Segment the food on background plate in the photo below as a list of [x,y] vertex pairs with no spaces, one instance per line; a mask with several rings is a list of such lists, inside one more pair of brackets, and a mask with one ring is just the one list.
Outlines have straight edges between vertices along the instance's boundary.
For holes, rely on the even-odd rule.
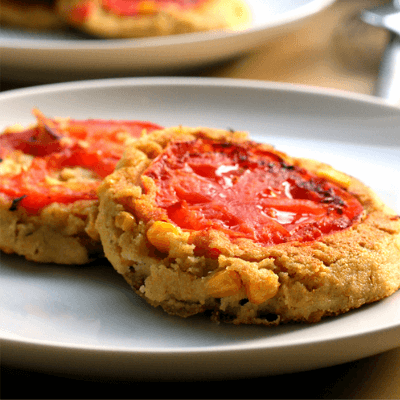
[[168,313],[185,317],[200,313],[210,314],[213,320],[242,324],[275,325],[292,321],[317,322],[323,317],[337,315],[392,295],[400,287],[400,217],[382,203],[372,191],[358,180],[323,163],[309,159],[295,158],[278,151],[271,146],[250,141],[245,133],[202,128],[173,127],[150,133],[131,143],[114,172],[105,178],[99,189],[99,212],[96,224],[106,257],[137,293],[153,306],[160,306]]
[[50,262],[62,264],[83,264],[103,255],[102,247],[94,224],[97,213],[98,198],[96,191],[102,179],[113,171],[124,150],[126,143],[134,137],[138,137],[145,131],[149,132],[161,126],[147,122],[133,121],[77,120],[66,118],[51,119],[34,109],[37,123],[27,128],[17,125],[7,128],[0,136],[0,249],[7,253],[16,253],[36,262]]
[[107,38],[127,38],[161,36],[222,29],[242,30],[250,26],[251,18],[251,12],[245,0],[1,0],[0,5],[0,20],[3,25],[33,30],[48,30],[73,28],[95,36]]
[[61,29],[67,26],[55,12],[55,0],[0,0],[0,23],[4,26],[10,26],[32,30],[48,30]]
[[243,29],[248,27],[251,19],[249,9],[244,0],[57,0],[57,12],[68,24],[87,33],[97,36],[109,38],[123,38],[161,36],[219,29]]

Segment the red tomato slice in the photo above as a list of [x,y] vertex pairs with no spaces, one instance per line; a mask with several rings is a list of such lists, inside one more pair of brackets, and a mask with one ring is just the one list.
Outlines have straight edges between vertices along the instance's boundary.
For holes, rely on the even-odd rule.
[[348,192],[336,185],[314,175],[302,168],[285,164],[281,157],[251,142],[239,145],[224,144],[207,139],[198,139],[191,142],[178,142],[170,144],[166,149],[153,163],[144,174],[154,180],[157,186],[156,205],[165,211],[171,221],[183,229],[199,231],[213,229],[223,232],[233,239],[246,238],[265,245],[275,244],[294,240],[305,241],[317,239],[323,235],[349,227],[361,218],[363,208],[357,199]]
[[[13,199],[20,199],[18,205],[25,208],[29,213],[36,213],[45,206],[54,202],[69,203],[86,199],[97,199],[96,190],[102,179],[113,171],[117,163],[123,154],[127,137],[139,137],[143,131],[150,132],[157,129],[163,129],[159,125],[141,121],[87,120],[83,121],[70,119],[56,120],[47,118],[37,110],[33,110],[38,122],[36,126],[16,133],[7,133],[0,135],[0,158],[11,157],[16,150],[35,157],[29,168],[16,175],[11,173],[2,176],[0,182],[0,191]],[[60,171],[66,167],[70,168],[79,167],[92,171],[96,179],[87,182],[78,189],[72,189],[63,183],[59,184],[49,183],[48,177],[57,177]]]
[[115,14],[123,16],[135,16],[143,13],[148,14],[156,11],[166,5],[172,5],[177,6],[184,9],[192,8],[201,4],[205,0],[102,0],[102,7],[106,10]]

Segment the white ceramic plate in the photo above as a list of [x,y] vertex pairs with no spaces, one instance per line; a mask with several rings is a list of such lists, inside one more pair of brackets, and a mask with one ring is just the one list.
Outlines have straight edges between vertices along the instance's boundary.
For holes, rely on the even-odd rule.
[[219,31],[178,35],[154,38],[109,40],[89,38],[75,33],[29,33],[11,29],[0,29],[0,49],[2,53],[2,77],[37,82],[55,82],[63,80],[156,74],[169,74],[175,70],[194,67],[217,62],[242,54],[268,41],[288,34],[291,29],[295,29],[307,19],[334,2],[334,0],[248,0],[253,16],[251,28],[241,32]]
[[[121,277],[106,263],[82,267],[71,266],[37,265],[19,257],[1,254],[0,283],[0,322],[2,345],[2,363],[55,373],[84,376],[132,379],[222,379],[286,373],[334,365],[379,353],[400,345],[400,291],[386,299],[335,318],[329,318],[312,325],[290,325],[274,327],[218,325],[201,316],[185,319],[169,316],[159,309],[152,308],[136,296]],[[192,126],[205,125],[210,127],[244,129],[249,131],[254,140],[266,141],[289,153],[322,160],[359,178],[372,187],[395,209],[400,213],[400,109],[388,106],[378,99],[295,86],[235,80],[166,78],[137,78],[50,85],[0,94],[0,130],[11,123],[31,123],[30,110],[34,105],[50,116],[93,117],[150,120],[165,126],[181,124]]]

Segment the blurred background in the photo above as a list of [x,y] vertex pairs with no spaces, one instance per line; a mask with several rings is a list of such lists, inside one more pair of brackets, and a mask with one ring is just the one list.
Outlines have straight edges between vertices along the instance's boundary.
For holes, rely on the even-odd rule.
[[[215,65],[198,67],[189,69],[159,70],[154,73],[158,75],[217,77],[238,78],[295,83],[343,90],[367,94],[372,94],[377,80],[381,59],[390,38],[389,32],[384,29],[367,24],[360,19],[360,13],[364,10],[392,3],[392,0],[338,0],[331,5],[307,19],[293,29],[283,28],[284,33],[275,38],[270,38],[249,52]],[[34,74],[30,79],[21,78],[21,74],[14,68],[9,69],[7,60],[2,60],[1,91],[41,83],[41,79],[35,80]],[[126,73],[122,76],[140,76],[149,73],[146,71],[140,71],[133,74]],[[63,81],[69,78],[58,77]],[[110,72],[109,77],[116,76]]]

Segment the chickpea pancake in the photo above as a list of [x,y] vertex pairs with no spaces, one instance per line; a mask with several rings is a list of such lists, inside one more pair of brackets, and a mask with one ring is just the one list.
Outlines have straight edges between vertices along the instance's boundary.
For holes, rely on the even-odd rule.
[[138,121],[73,120],[69,118],[49,119],[35,109],[37,123],[27,128],[19,125],[14,125],[6,129],[0,136],[0,249],[7,253],[16,253],[31,261],[65,264],[84,264],[98,257],[103,257],[103,250],[94,224],[97,213],[98,199],[96,191],[103,178],[112,173],[125,148],[126,143],[144,132],[159,129],[160,125]]
[[382,203],[372,190],[355,178],[318,161],[292,157],[277,150],[271,146],[250,141],[245,133],[202,128],[173,127],[148,134],[131,143],[112,174],[107,176],[99,188],[99,213],[96,224],[106,256],[114,267],[140,296],[153,306],[160,306],[168,313],[185,317],[204,312],[214,320],[242,324],[274,325],[294,321],[310,323],[320,321],[322,317],[338,315],[393,294],[400,287],[400,217]]
[[222,29],[242,30],[249,26],[251,19],[251,12],[245,1],[241,0],[57,0],[57,12],[67,24],[92,35],[108,38],[128,38],[161,36]]

